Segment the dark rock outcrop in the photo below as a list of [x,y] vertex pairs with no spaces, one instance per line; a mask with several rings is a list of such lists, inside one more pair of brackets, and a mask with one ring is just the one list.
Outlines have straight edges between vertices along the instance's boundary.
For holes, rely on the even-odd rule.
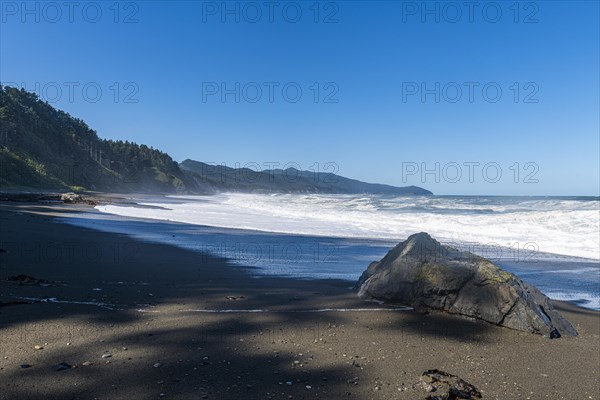
[[564,334],[576,336],[577,332],[570,323],[555,310],[549,299],[536,288],[524,282],[513,274],[503,270],[485,258],[441,244],[426,233],[419,233],[413,235],[393,248],[382,260],[370,264],[367,270],[363,273],[355,287],[362,298],[381,300],[391,303],[408,305],[420,310],[433,309],[475,318],[517,330],[539,334],[552,338],[557,338]]
[[428,392],[435,393],[426,397],[427,400],[474,400],[482,398],[482,394],[475,386],[468,383],[457,376],[435,369],[424,372],[420,379],[420,386]]

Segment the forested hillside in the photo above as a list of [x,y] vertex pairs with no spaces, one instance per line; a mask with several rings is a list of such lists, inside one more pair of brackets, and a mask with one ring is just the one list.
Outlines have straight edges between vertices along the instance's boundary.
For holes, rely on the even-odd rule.
[[115,192],[189,192],[195,190],[194,182],[187,178],[168,154],[144,145],[123,141],[103,140],[81,120],[55,108],[39,99],[36,94],[10,87],[0,87],[0,187],[23,189],[29,188],[54,190],[59,189],[108,191]]
[[179,164],[181,169],[195,179],[197,187],[201,188],[206,192],[228,191],[233,192],[272,193],[316,193],[339,194],[358,194],[362,193],[400,195],[432,195],[430,191],[415,186],[401,187],[363,182],[327,172],[301,171],[293,168],[258,171],[247,168],[232,168],[222,165],[211,165],[201,162],[188,159]]
[[271,193],[374,193],[400,195],[427,195],[432,193],[416,186],[402,187],[366,183],[329,173],[293,170],[253,171],[246,168],[238,169],[223,167],[216,168],[202,162],[187,160],[178,165],[168,154],[143,144],[102,139],[83,121],[40,100],[37,95],[24,90],[0,85],[0,189],[94,191],[124,193],[128,192],[153,193],[214,193],[227,191]]

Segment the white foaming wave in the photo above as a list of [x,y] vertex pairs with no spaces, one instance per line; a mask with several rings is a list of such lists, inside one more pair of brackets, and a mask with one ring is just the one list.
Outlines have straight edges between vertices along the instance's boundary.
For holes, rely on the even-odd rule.
[[[389,198],[378,196],[324,195],[289,195],[223,194],[209,197],[185,196],[172,196],[183,202],[174,204],[146,203],[142,205],[164,207],[168,209],[122,207],[117,205],[97,206],[97,210],[119,215],[228,228],[244,229],[293,234],[341,237],[389,239],[396,241],[416,232],[425,231],[444,242],[491,244],[511,247],[518,250],[527,247],[536,251],[600,260],[600,212],[596,201],[557,200],[551,199],[518,201],[501,203],[471,199],[401,197]],[[442,210],[464,208],[492,210],[492,213],[441,213],[419,208],[432,206]],[[412,208],[408,212],[402,208]]]
[[551,291],[545,291],[544,293],[551,299],[555,300],[573,302],[579,303],[583,307],[590,309],[596,310],[600,310],[600,294],[596,293],[595,295],[590,293],[581,292]]
[[578,275],[583,274],[594,273],[599,274],[598,276],[600,279],[600,268],[598,267],[592,267],[588,268],[567,269],[557,270],[548,270],[544,271],[545,273],[566,274],[574,274]]

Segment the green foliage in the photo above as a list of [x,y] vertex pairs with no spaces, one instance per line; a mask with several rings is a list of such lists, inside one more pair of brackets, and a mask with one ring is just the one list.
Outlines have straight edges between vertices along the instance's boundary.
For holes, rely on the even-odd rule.
[[300,171],[293,169],[256,172],[246,168],[217,167],[188,159],[179,165],[167,154],[148,146],[127,141],[103,140],[81,120],[40,100],[37,95],[24,90],[0,85],[0,188],[12,188],[62,190],[77,187],[78,191],[139,192],[164,193],[211,193],[225,191],[271,193],[375,193],[399,195],[427,195],[432,193],[419,187],[399,187],[361,182],[326,172]]
[[206,192],[234,191],[241,192],[270,193],[342,193],[349,194],[372,193],[398,195],[429,195],[433,193],[415,186],[403,187],[367,183],[347,178],[327,172],[302,171],[291,168],[285,170],[279,169],[256,171],[246,168],[231,168],[224,165],[211,165],[201,162],[187,159],[178,166],[191,178],[195,180],[196,186]]
[[77,187],[78,191],[89,190],[124,192],[186,192],[194,189],[194,182],[183,173],[168,154],[144,145],[123,141],[103,140],[82,121],[40,100],[36,94],[20,89],[0,86],[0,187],[51,189],[64,189]]

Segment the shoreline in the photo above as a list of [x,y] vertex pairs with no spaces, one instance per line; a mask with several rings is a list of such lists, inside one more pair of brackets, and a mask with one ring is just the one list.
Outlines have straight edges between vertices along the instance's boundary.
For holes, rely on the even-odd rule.
[[[170,198],[170,203],[164,204],[176,204],[191,200],[195,201],[220,195],[253,195],[258,193],[232,192],[227,192],[200,194],[175,194],[123,193],[91,192],[81,195],[80,200],[60,202],[60,196],[65,193],[51,190],[43,191],[29,191],[16,189],[14,190],[0,191],[0,202],[19,204],[20,203],[47,203],[52,206],[71,206],[95,209],[99,206],[129,206],[140,209],[147,209],[168,210],[168,208],[143,204],[147,201],[160,199],[164,201]],[[158,218],[121,215],[95,210],[100,215],[116,217],[134,221],[146,221],[225,230],[244,233],[253,233],[289,236],[340,239],[390,244],[395,243],[401,238],[395,237],[349,236],[341,235],[315,234],[243,228],[214,225],[197,224],[197,223]],[[600,258],[594,258],[535,250],[535,261],[548,261],[561,260],[567,262],[574,262],[600,264]],[[505,196],[483,195],[433,195],[433,197],[457,198],[462,197],[492,197],[546,199],[575,199],[598,200],[600,197],[594,196]],[[465,251],[478,252],[473,249],[480,246],[484,251],[488,244],[467,241],[462,243]],[[488,245],[510,251],[513,247],[500,246],[494,242]],[[312,193],[275,193],[279,195],[309,195]],[[491,260],[511,260],[511,256]],[[52,197],[53,201],[39,200]],[[315,194],[319,195],[329,195],[336,196],[336,194]],[[457,245],[461,243],[447,243]]]
[[[82,227],[90,227],[105,232],[130,235],[134,239],[175,246],[201,253],[209,253],[246,268],[253,278],[276,277],[305,280],[338,279],[347,281],[349,286],[353,286],[369,262],[380,259],[396,244],[396,240],[333,236],[310,235],[295,233],[282,233],[250,229],[232,228],[204,225],[154,218],[124,216],[91,209],[92,216],[88,218],[61,218],[61,222]],[[600,305],[597,293],[600,288],[598,285],[584,283],[589,276],[598,279],[600,261],[549,253],[537,253],[534,258],[522,260],[509,248],[504,248],[506,255],[488,258],[502,268],[519,276],[540,289],[555,300],[571,302],[588,309],[600,311]],[[560,272],[556,279],[567,279],[570,285],[554,284],[546,277]],[[468,251],[473,251],[468,244],[451,243]],[[572,273],[586,273],[575,280],[571,280]],[[103,228],[93,227],[96,219],[102,224]],[[290,254],[282,254],[284,249],[291,249]]]
[[[348,289],[347,280],[304,280],[270,277],[252,278],[245,268],[233,265],[225,259],[162,244],[142,242],[125,236],[51,222],[52,217],[77,211],[79,206],[56,206],[45,204],[0,203],[0,208],[2,250],[0,278],[25,273],[43,281],[31,285],[0,281],[1,301],[6,303],[19,297],[55,297],[62,300],[115,304],[114,310],[83,304],[41,302],[0,306],[0,383],[0,399],[119,398],[194,398],[234,399],[239,398],[375,398],[424,399],[427,393],[415,385],[424,371],[436,368],[455,374],[481,389],[486,399],[596,398],[600,385],[594,377],[599,369],[600,313],[563,302],[554,302],[563,315],[577,327],[580,337],[552,340],[442,313],[421,314],[407,310],[388,310],[386,306],[364,302]],[[63,361],[78,368],[53,372],[52,366]],[[247,312],[213,312],[209,310],[243,310]],[[246,310],[267,310],[257,314]]]
[[[330,230],[316,231],[310,227],[302,225],[302,220],[295,219],[286,221],[288,225],[279,226],[280,220],[274,221],[275,215],[259,216],[253,213],[252,207],[240,210],[238,206],[230,209],[209,208],[205,210],[200,209],[209,216],[215,213],[219,218],[213,219],[211,223],[205,224],[205,219],[199,220],[181,213],[184,209],[179,207],[196,203],[200,206],[206,203],[206,196],[182,196],[183,198],[154,197],[151,205],[142,205],[143,201],[132,202],[133,207],[126,207],[119,210],[120,204],[104,204],[98,208],[105,208],[101,211],[108,215],[119,216],[123,218],[137,219],[168,223],[180,223],[192,226],[209,226],[218,229],[226,229],[277,235],[291,235],[322,238],[334,238],[361,241],[374,241],[382,243],[397,243],[401,238],[405,238],[414,233],[424,229],[421,225],[413,226],[412,230],[396,234],[368,231],[357,232],[351,231],[341,234],[337,231]],[[465,239],[457,240],[452,237],[441,238],[444,243],[451,244],[464,250],[487,257],[491,254],[500,256],[496,260],[531,260],[551,262],[555,260],[560,261],[599,264],[600,260],[598,253],[594,251],[593,256],[587,256],[565,252],[561,253],[559,249],[539,249],[537,244],[528,237],[527,240],[508,239],[504,245],[500,245],[501,239],[494,237],[487,237],[486,241],[475,239],[466,239],[466,234]],[[221,213],[232,212],[236,215],[226,219],[245,218],[247,211],[251,214],[251,220],[245,221],[246,225],[238,223],[223,222]],[[160,215],[160,212],[152,212],[152,209],[161,210],[162,206],[173,210],[170,215]],[[221,193],[214,196],[234,196],[243,195],[253,196],[253,194],[235,193]],[[271,220],[267,223],[260,222],[264,219]],[[317,220],[316,227],[321,226]],[[295,224],[300,222],[300,228]],[[246,226],[253,226],[252,230]],[[192,206],[191,211],[196,211]]]

